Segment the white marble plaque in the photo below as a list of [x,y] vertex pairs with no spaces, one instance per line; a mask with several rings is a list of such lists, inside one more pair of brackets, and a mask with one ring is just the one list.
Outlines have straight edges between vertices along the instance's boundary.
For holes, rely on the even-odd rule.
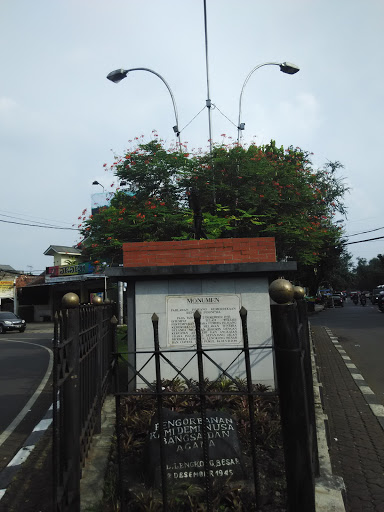
[[218,294],[210,295],[191,295],[167,296],[166,301],[167,331],[167,346],[190,346],[196,344],[196,335],[194,318],[194,314],[197,309],[201,315],[201,328],[202,344],[206,346],[213,345],[238,345],[242,343],[241,321],[239,313],[240,307],[240,295]]

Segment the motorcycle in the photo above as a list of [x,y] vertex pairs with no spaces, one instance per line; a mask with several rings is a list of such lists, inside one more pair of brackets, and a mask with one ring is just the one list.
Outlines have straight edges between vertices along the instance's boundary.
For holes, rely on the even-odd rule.
[[359,304],[358,303],[358,297],[359,296],[356,295],[352,296],[352,300],[355,305]]
[[360,302],[362,306],[365,306],[366,304],[366,297],[363,293],[360,297]]

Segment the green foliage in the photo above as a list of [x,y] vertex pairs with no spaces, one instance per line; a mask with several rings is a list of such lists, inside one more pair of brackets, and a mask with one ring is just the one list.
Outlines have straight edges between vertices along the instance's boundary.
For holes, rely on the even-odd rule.
[[378,253],[377,257],[372,259],[368,262],[362,258],[357,258],[357,265],[354,267],[352,275],[352,283],[354,287],[360,290],[367,290],[371,291],[379,285],[384,283],[384,255]]
[[167,151],[157,139],[145,144],[139,144],[137,148],[116,159],[111,168],[115,176],[126,183],[126,188],[117,190],[109,207],[101,208],[97,214],[89,218],[82,224],[83,246],[84,253],[92,261],[114,264],[122,262],[122,242],[178,240],[193,237],[193,212],[187,203],[191,189],[197,191],[203,219],[203,229],[208,238],[272,236],[276,238],[278,260],[294,259],[302,266],[315,266],[328,257],[327,252],[329,247],[337,246],[341,239],[340,227],[332,221],[336,212],[344,213],[343,198],[346,188],[336,173],[342,166],[339,162],[329,163],[322,169],[312,169],[309,153],[298,148],[278,148],[274,141],[264,146],[251,145],[248,149],[237,145],[215,145],[212,154],[192,155],[174,150]]

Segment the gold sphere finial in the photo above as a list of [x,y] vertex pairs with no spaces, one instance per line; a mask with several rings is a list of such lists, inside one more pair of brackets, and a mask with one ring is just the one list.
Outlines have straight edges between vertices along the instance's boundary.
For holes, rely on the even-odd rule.
[[99,296],[94,296],[92,299],[92,304],[95,305],[101,305],[103,302],[102,298]]
[[67,309],[72,308],[78,307],[80,302],[79,296],[72,292],[70,292],[65,294],[62,298],[62,306]]
[[294,297],[294,287],[289,281],[285,279],[280,278],[275,280],[270,284],[269,289],[269,294],[273,301],[279,304],[284,304],[292,302]]
[[296,300],[299,299],[303,299],[305,296],[305,291],[303,287],[299,286],[294,286],[294,297]]

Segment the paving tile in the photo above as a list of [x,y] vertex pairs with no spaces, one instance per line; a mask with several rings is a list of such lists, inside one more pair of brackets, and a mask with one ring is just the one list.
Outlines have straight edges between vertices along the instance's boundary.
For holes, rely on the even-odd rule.
[[[330,440],[330,457],[334,473],[342,477],[346,487],[346,503],[347,512],[384,512],[384,432],[376,417],[371,410],[345,362],[323,327],[311,327],[316,356],[316,363],[319,367],[320,381],[323,387],[323,405],[328,418],[328,424]],[[359,374],[359,369],[351,371]]]

